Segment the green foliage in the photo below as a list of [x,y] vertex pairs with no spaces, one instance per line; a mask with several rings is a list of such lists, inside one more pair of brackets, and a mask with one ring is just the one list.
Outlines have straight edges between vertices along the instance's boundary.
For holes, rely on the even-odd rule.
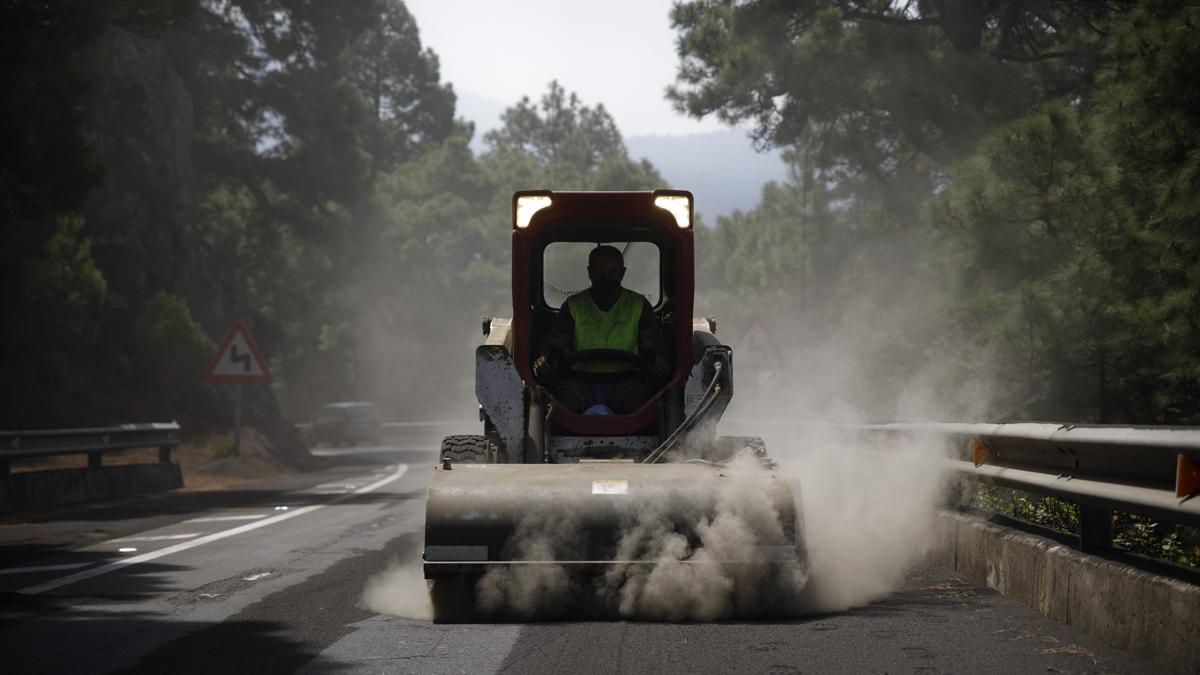
[[207,445],[201,448],[201,454],[207,458],[213,460],[217,460],[233,456],[234,446],[232,438],[227,436],[222,436],[213,438]]
[[992,128],[1029,111],[1046,92],[1072,91],[1098,50],[1099,32],[1094,26],[1110,12],[1110,3],[1060,2],[1031,4],[1014,0],[986,3],[900,3],[835,0],[824,2],[700,0],[677,4],[671,16],[679,37],[680,68],[669,96],[679,109],[695,116],[714,114],[728,122],[754,122],[757,137],[763,144],[809,148],[826,180],[846,184],[878,204],[877,217],[902,227],[912,226],[921,203],[935,187],[937,168],[967,156]]
[[533,186],[562,190],[624,190],[661,188],[666,183],[650,163],[631,160],[616,124],[602,104],[591,107],[584,105],[575,93],[567,93],[558,82],[553,81],[536,106],[526,96],[502,114],[503,126],[484,135],[489,149],[481,159],[484,169],[498,186],[497,196],[506,203],[515,189]]
[[976,156],[952,173],[953,186],[932,205],[931,213],[974,283],[959,289],[954,319],[964,326],[983,327],[991,337],[991,346],[1011,375],[997,399],[999,408],[1039,416],[1108,420],[1111,395],[1106,377],[1120,348],[1118,318],[1121,300],[1115,286],[1119,282],[1112,222],[1095,213],[1093,201],[1101,185],[1084,145],[1085,139],[1076,108],[1050,101],[1038,113],[1003,126],[982,144]]
[[25,338],[59,349],[65,348],[94,326],[97,311],[105,297],[106,283],[91,254],[91,241],[86,236],[83,219],[77,215],[63,215],[56,219],[54,234],[47,239],[40,254],[26,262],[25,273],[26,301],[38,311],[27,317]]
[[[937,363],[946,382],[994,381],[989,417],[1144,423],[1200,423],[1200,214],[1199,8],[1165,0],[927,3],[695,0],[672,10],[681,61],[671,99],[685,112],[754,125],[759,143],[784,147],[789,179],[764,187],[758,207],[697,230],[699,306],[722,316],[728,339],[754,315],[795,343],[787,380],[828,382],[809,370],[851,379],[860,416],[890,418],[902,410],[905,387],[927,364]],[[0,55],[6,90],[0,109],[0,210],[13,244],[2,249],[6,363],[21,363],[30,349],[109,352],[121,325],[98,312],[116,265],[134,264],[152,292],[165,287],[194,298],[154,267],[171,261],[97,261],[77,210],[106,170],[85,123],[89,47],[108,29],[127,30],[166,45],[193,107],[190,147],[198,231],[214,268],[203,292],[220,299],[197,313],[205,322],[250,317],[301,415],[327,398],[363,397],[392,402],[391,416],[440,411],[447,388],[467,400],[474,318],[508,309],[509,201],[513,189],[646,189],[666,186],[652,165],[631,160],[617,127],[602,103],[586,104],[555,81],[540,98],[516,101],[476,158],[468,146],[471,130],[454,117],[455,97],[401,0],[337,3],[312,0],[13,2],[0,11]],[[140,368],[160,389],[193,377],[204,334],[178,296],[113,299],[133,303]],[[940,415],[966,414],[950,400]],[[830,358],[830,344],[854,358]]]
[[837,0],[822,2],[700,0],[677,4],[672,13],[673,25],[679,33],[680,70],[670,96],[680,108],[696,116],[713,113],[730,122],[754,121],[761,139],[780,145],[799,144],[816,137],[829,163],[839,160],[868,171],[915,150],[943,162],[967,152],[992,125],[1020,113],[1036,100],[1039,93],[1067,88],[1082,76],[1080,67],[1095,58],[1101,32],[1094,26],[1121,3],[1056,2],[1032,4],[1013,0],[985,3],[890,3]]
[[1013,378],[1004,384],[1005,408],[1023,416],[1108,422],[1194,423],[1200,376],[1199,325],[1200,279],[1195,272],[1200,254],[1195,238],[1197,211],[1194,159],[1200,132],[1191,113],[1199,102],[1186,65],[1197,56],[1194,37],[1200,15],[1193,9],[1148,3],[1112,25],[1115,36],[1106,46],[1107,59],[1097,78],[1098,86],[1083,99],[1044,102],[1036,113],[994,131],[975,156],[952,173],[953,184],[933,206],[934,218],[965,259],[975,286],[960,290],[957,320],[991,334]]
[[1009,517],[1067,534],[1076,534],[1079,526],[1078,507],[1072,502],[1051,497],[1044,497],[1016,490],[985,484],[975,485],[973,501],[970,506],[1002,514]]
[[[719,223],[712,242],[719,253],[702,266],[715,281],[706,298],[738,312],[737,297],[803,317],[805,326],[823,326],[808,342],[854,341],[855,363],[875,362],[880,385],[903,380],[929,366],[948,382],[991,380],[987,415],[992,418],[1174,424],[1200,421],[1200,245],[1197,241],[1200,182],[1197,78],[1200,10],[1191,4],[1149,0],[1142,2],[865,3],[854,0],[812,2],[702,0],[677,5],[672,18],[680,36],[681,69],[670,95],[682,111],[756,125],[759,141],[791,148],[795,177],[785,185],[767,188],[757,209]],[[803,197],[823,210],[794,208]]]
[[[1163,524],[1141,515],[1115,512],[1113,519],[1114,548],[1135,554],[1179,564],[1200,568],[1200,529]],[[1078,508],[1073,502],[1052,497],[1043,497],[1020,491],[986,484],[974,485],[972,496],[968,505],[1063,533],[1076,535],[1079,527]]]
[[187,303],[179,297],[159,290],[150,300],[136,322],[133,337],[134,348],[133,359],[134,370],[146,385],[169,402],[182,392],[198,383],[214,347],[192,315]]
[[1200,423],[1200,237],[1200,119],[1194,114],[1200,104],[1195,65],[1200,57],[1200,6],[1154,0],[1143,3],[1116,26],[1107,50],[1108,60],[1098,76],[1093,131],[1095,152],[1109,168],[1101,197],[1116,224],[1123,247],[1115,257],[1128,271],[1122,290],[1126,303],[1121,315],[1131,330],[1123,347],[1129,357],[1118,385],[1126,406],[1125,418],[1156,423]]
[[[439,181],[447,176],[420,176],[419,164],[466,133],[454,117],[454,93],[441,81],[436,56],[421,44],[414,19],[400,0],[330,3],[307,0],[238,0],[226,3],[204,3],[187,24],[173,53],[197,108],[195,156],[201,193],[200,229],[219,256],[237,262],[249,311],[256,317],[256,335],[264,350],[273,354],[293,393],[288,399],[301,414],[328,399],[365,394],[376,353],[366,345],[382,330],[398,331],[400,312],[380,313],[392,291],[414,287],[413,261],[432,264],[420,239],[427,233],[456,232],[435,219],[395,222],[400,206],[391,202],[398,180]],[[436,203],[432,193],[449,189],[441,185],[416,189]],[[421,279],[418,287],[433,288],[433,279]]]
[[1149,518],[1135,514],[1118,513],[1114,517],[1114,547],[1136,554],[1193,567],[1200,568],[1200,529],[1183,526],[1158,523]]

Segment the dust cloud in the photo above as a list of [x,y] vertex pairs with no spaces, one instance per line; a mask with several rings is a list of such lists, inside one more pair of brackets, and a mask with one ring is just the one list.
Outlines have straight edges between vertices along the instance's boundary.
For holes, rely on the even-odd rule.
[[862,606],[883,597],[899,587],[907,571],[927,554],[934,542],[936,513],[948,486],[940,460],[946,455],[933,439],[893,438],[882,441],[862,436],[846,428],[812,426],[802,434],[778,431],[767,434],[767,444],[792,482],[800,487],[806,525],[805,531],[810,567],[810,581],[796,609],[799,613],[825,613]]
[[793,542],[784,525],[793,518],[790,507],[785,513],[763,484],[771,478],[767,470],[753,457],[743,456],[728,464],[717,483],[717,498],[713,513],[700,518],[694,529],[700,545],[691,550],[688,538],[678,531],[670,519],[650,511],[640,512],[632,527],[623,527],[617,558],[647,561],[653,565],[620,565],[608,571],[600,587],[602,592],[618,599],[619,612],[623,617],[673,621],[686,620],[708,621],[730,617],[779,613],[797,598],[806,581],[805,565],[779,564],[773,553]]
[[362,604],[371,611],[413,619],[428,620],[433,619],[433,608],[424,577],[420,559],[394,563],[386,570],[368,581],[362,596]]
[[508,611],[524,617],[553,616],[568,604],[575,592],[576,585],[565,565],[542,562],[578,558],[586,543],[580,539],[581,524],[575,516],[575,508],[557,513],[535,513],[522,520],[508,544],[507,558],[535,563],[514,569],[503,567],[490,569],[475,586],[478,607],[488,613]]
[[[551,561],[587,559],[586,529],[577,517],[590,495],[581,495],[580,503],[548,513],[535,513],[520,522],[504,557],[537,564],[492,567],[475,586],[477,609],[485,615],[538,619],[577,618],[596,615],[640,620],[701,621],[832,612],[862,606],[886,596],[900,585],[907,570],[927,553],[933,542],[935,514],[947,487],[939,461],[945,454],[922,438],[865,438],[847,427],[815,425],[798,428],[774,424],[767,429],[767,446],[780,465],[771,471],[749,456],[723,467],[712,508],[680,518],[679,496],[669,492],[640,496],[636,508],[617,524],[614,560],[627,561],[610,566],[598,574],[581,574],[571,566]],[[370,582],[364,594],[364,604],[373,611],[418,619],[432,617],[430,597],[419,560],[398,564]],[[776,552],[792,540],[785,528],[793,516],[764,486],[773,473],[787,479],[794,496],[803,565],[777,564]]]
[[[806,579],[803,565],[776,564],[779,549],[792,541],[786,526],[791,519],[790,504],[782,510],[768,484],[775,478],[753,458],[745,456],[713,472],[711,508],[689,509],[686,496],[666,490],[638,496],[616,525],[617,537],[611,559],[618,561],[596,576],[576,575],[567,565],[547,564],[492,567],[476,587],[480,609],[489,613],[510,613],[526,618],[546,618],[567,611],[635,619],[676,621],[687,620],[705,621],[785,611],[798,597]],[[586,558],[589,542],[580,539],[586,528],[558,510],[552,515],[536,515],[522,521],[505,557],[528,562]],[[591,495],[581,496],[581,509]]]
[[[635,505],[614,522],[612,545],[604,559],[622,561],[600,570],[551,561],[593,559],[594,543],[582,515],[594,501],[590,493],[568,504],[557,503],[552,512],[532,513],[520,522],[503,555],[507,559],[537,563],[492,567],[475,585],[476,609],[484,615],[540,619],[592,616],[647,620],[702,621],[793,613],[800,603],[807,576],[805,563],[780,563],[791,550],[794,503],[782,500],[778,474],[747,454],[712,470],[712,484],[699,491],[639,490]],[[367,584],[362,603],[371,610],[411,618],[428,618],[431,613],[430,595],[418,561],[401,562]]]

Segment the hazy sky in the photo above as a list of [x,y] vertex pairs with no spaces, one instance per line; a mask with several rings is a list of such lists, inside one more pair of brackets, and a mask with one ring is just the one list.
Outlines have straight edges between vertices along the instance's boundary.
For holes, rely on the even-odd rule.
[[443,80],[451,82],[460,97],[459,115],[476,121],[479,132],[497,124],[493,118],[525,94],[537,100],[555,78],[569,91],[577,92],[587,106],[603,102],[625,136],[652,134],[676,135],[725,128],[710,117],[701,122],[676,113],[664,98],[664,88],[674,81],[677,60],[669,16],[672,0],[611,0],[601,3],[572,2],[568,0],[405,0],[416,19],[423,44],[438,53]]

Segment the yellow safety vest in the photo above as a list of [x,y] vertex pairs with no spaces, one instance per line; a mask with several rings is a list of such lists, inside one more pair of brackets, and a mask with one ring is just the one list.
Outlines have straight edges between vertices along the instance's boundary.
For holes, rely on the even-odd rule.
[[[645,299],[635,292],[622,288],[617,302],[607,311],[601,310],[594,302],[589,291],[585,290],[568,298],[565,304],[570,312],[574,323],[574,346],[577,351],[592,349],[612,349],[637,353],[638,343],[638,325]],[[613,362],[582,362],[572,367],[575,371],[597,373],[611,373],[635,370],[628,364]]]

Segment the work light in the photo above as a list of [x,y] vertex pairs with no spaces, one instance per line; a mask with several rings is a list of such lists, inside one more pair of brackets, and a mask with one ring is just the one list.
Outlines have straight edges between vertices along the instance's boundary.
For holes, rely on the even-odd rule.
[[655,198],[654,202],[655,206],[665,209],[672,214],[678,226],[682,229],[688,229],[691,225],[691,198],[683,195],[660,195]]
[[514,224],[517,228],[524,228],[528,227],[534,214],[540,210],[551,206],[552,200],[550,196],[544,195],[524,195],[518,197],[516,201],[516,206]]

